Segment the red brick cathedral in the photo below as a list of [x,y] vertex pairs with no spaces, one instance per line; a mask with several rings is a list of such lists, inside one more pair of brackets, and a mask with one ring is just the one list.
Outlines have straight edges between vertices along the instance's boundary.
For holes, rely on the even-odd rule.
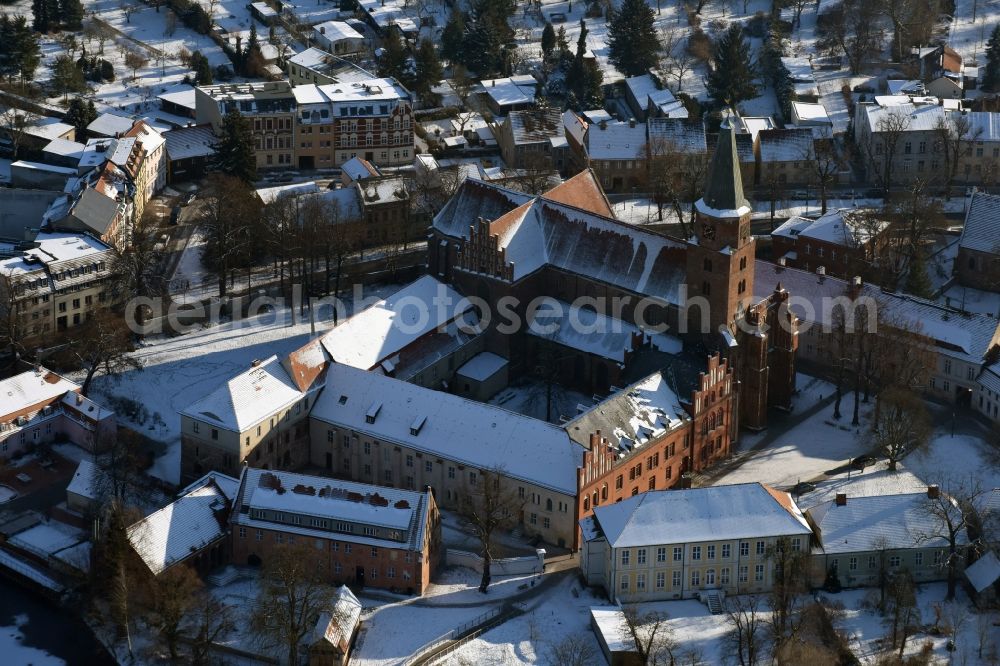
[[[750,231],[751,206],[744,196],[733,131],[724,125],[711,163],[705,194],[697,203],[695,236],[684,241],[618,221],[594,174],[586,170],[540,196],[534,196],[469,178],[434,220],[429,245],[429,270],[464,294],[494,305],[511,296],[513,314],[526,322],[532,300],[543,295],[564,306],[562,317],[544,334],[521,327],[513,332],[501,326],[509,317],[493,316],[486,330],[487,349],[508,359],[511,379],[543,369],[553,372],[564,385],[583,392],[607,395],[606,403],[565,424],[570,436],[588,449],[579,473],[581,517],[595,505],[647,490],[677,486],[683,473],[695,473],[728,455],[741,427],[758,430],[766,427],[769,408],[789,409],[794,388],[797,323],[785,306],[789,295],[780,285],[755,282],[754,239]],[[612,323],[617,333],[579,334],[571,322]],[[654,413],[650,426],[631,431],[626,419],[614,416],[631,412]],[[661,405],[679,401],[675,419]]]

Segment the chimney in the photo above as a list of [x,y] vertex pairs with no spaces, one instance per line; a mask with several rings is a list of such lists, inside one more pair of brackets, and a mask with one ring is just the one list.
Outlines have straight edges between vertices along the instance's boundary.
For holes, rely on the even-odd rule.
[[779,258],[777,263],[779,267],[784,268],[786,265],[787,261],[785,256],[783,256]]
[[932,484],[927,487],[927,497],[930,499],[938,499],[940,494],[939,487],[937,484]]
[[836,506],[845,506],[847,503],[847,493],[836,493]]
[[599,123],[599,127],[602,131],[607,129],[607,121],[602,119]]
[[850,297],[853,299],[858,297],[860,293],[862,285],[862,280],[861,276],[854,276],[851,281],[849,292]]
[[496,79],[495,81],[495,79],[491,81],[491,87],[495,88]]
[[629,118],[629,127],[631,128],[635,128],[636,126],[636,121],[634,117]]
[[825,282],[825,266],[817,266],[816,273],[821,284]]
[[84,396],[80,394],[76,394],[76,404],[78,405],[82,405],[84,400]]
[[251,363],[251,367],[255,368],[260,366],[262,362],[260,359],[254,359]]

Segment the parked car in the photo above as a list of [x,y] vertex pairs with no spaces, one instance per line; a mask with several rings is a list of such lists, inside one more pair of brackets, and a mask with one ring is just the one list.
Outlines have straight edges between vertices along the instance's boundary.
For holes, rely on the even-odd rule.
[[851,464],[853,468],[862,470],[869,466],[873,466],[877,461],[876,457],[869,455],[862,455],[852,460]]
[[798,482],[793,488],[791,492],[795,495],[798,496],[814,491],[816,488],[815,484],[808,482]]

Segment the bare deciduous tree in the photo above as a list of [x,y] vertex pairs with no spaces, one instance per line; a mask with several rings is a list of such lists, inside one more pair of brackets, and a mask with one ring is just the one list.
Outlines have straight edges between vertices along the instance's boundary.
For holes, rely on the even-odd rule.
[[492,552],[496,535],[499,531],[510,529],[517,523],[526,500],[520,497],[515,488],[506,484],[503,468],[496,468],[489,470],[481,470],[479,474],[471,470],[467,491],[462,494],[458,508],[459,517],[477,540],[483,568],[479,591],[486,594],[491,581],[491,566],[493,559]]
[[557,642],[553,641],[549,644],[548,655],[552,664],[558,664],[562,666],[591,666],[598,658],[591,635],[583,635],[570,635]]
[[180,649],[181,639],[189,619],[199,605],[199,597],[203,584],[197,573],[185,564],[179,564],[168,569],[152,580],[146,604],[149,624],[157,631],[159,642],[167,652],[170,663],[179,663],[181,658]]
[[875,127],[867,136],[861,147],[870,163],[876,167],[876,177],[885,192],[889,192],[892,186],[898,148],[903,136],[910,124],[910,116],[903,112],[898,110],[891,110],[880,114]]
[[970,117],[959,113],[954,113],[949,116],[943,116],[939,118],[934,128],[935,142],[934,149],[936,153],[939,148],[944,160],[944,185],[946,198],[950,198],[951,189],[963,160],[971,154],[973,142],[977,141],[982,132],[982,127],[973,129]]
[[898,387],[891,387],[880,394],[880,408],[873,418],[869,441],[872,447],[887,458],[889,470],[895,471],[898,462],[911,453],[926,447],[932,431],[929,413],[922,399],[911,390]]
[[251,617],[251,626],[262,644],[268,646],[281,646],[285,651],[288,664],[299,664],[299,646],[307,634],[312,631],[321,612],[333,612],[335,607],[334,590],[324,582],[321,572],[314,564],[314,550],[311,546],[311,541],[303,539],[297,543],[284,545],[270,551],[271,555],[261,569],[259,581],[259,592]]
[[675,664],[679,655],[680,647],[668,622],[669,618],[666,613],[653,611],[643,612],[635,605],[630,604],[622,607],[622,623],[621,632],[630,638],[643,664],[647,666],[661,666]]
[[766,619],[760,608],[761,601],[757,595],[735,595],[726,599],[726,621],[730,628],[728,639],[730,646],[735,653],[740,666],[755,666],[761,659],[764,653],[764,645],[765,639],[763,631]]
[[143,366],[141,360],[131,355],[135,348],[132,334],[123,317],[107,308],[102,308],[94,311],[85,323],[76,328],[70,330],[70,342],[66,352],[76,359],[77,363],[86,373],[81,388],[82,395],[88,395],[93,379],[100,374],[115,379],[122,373],[132,370],[141,370]]
[[954,599],[959,574],[965,555],[964,536],[975,507],[980,504],[979,500],[985,492],[977,479],[966,480],[955,477],[947,477],[939,483],[939,488],[936,493],[930,492],[924,504],[924,511],[931,526],[915,535],[916,545],[924,545],[930,542],[945,542],[947,550],[942,564],[947,570],[948,590],[946,600]]
[[911,575],[905,570],[892,573],[888,586],[887,607],[884,622],[889,630],[889,641],[893,648],[898,647],[898,655],[902,658],[907,640],[918,628],[920,621],[920,612],[917,603],[915,587]]

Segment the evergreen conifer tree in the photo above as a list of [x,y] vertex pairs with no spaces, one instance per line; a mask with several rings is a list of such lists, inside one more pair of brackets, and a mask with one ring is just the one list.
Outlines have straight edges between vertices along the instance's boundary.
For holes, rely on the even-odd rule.
[[92,101],[85,101],[79,97],[74,97],[69,102],[65,118],[65,121],[75,127],[78,133],[83,133],[88,125],[96,119],[97,115],[96,109]]
[[581,29],[577,44],[576,54],[566,74],[566,89],[574,94],[572,100],[574,110],[583,110],[602,107],[603,101],[603,94],[601,86],[603,82],[603,75],[593,59],[586,59],[586,39],[588,32],[585,22],[582,18],[579,25]]
[[1000,87],[1000,23],[994,28],[986,45],[985,54],[986,63],[982,87],[987,91],[994,92]]
[[58,0],[59,17],[60,21],[65,28],[69,30],[77,31],[82,29],[82,23],[84,15],[84,9],[81,0]]
[[755,64],[751,61],[750,46],[744,38],[742,27],[737,23],[733,23],[727,31],[719,38],[714,47],[714,66],[709,73],[707,84],[709,94],[719,105],[733,106],[745,100],[754,98],[758,92],[755,80],[757,73]]
[[249,184],[257,179],[256,158],[249,123],[237,109],[233,108],[224,116],[221,131],[221,135],[216,149],[215,166],[216,170],[240,179]]
[[453,9],[443,30],[441,36],[441,55],[451,63],[461,62],[463,54],[463,44],[465,29],[465,21],[461,12],[457,9]]
[[473,9],[466,24],[466,29],[463,45],[464,63],[482,78],[504,73],[513,40],[513,32],[508,25],[506,16],[501,6],[482,3]]
[[556,33],[553,26],[550,22],[546,22],[541,38],[541,47],[543,55],[546,59],[550,57],[556,46]]
[[414,83],[415,90],[422,99],[436,105],[436,101],[429,99],[434,96],[431,89],[438,84],[443,77],[443,68],[436,51],[433,40],[425,38],[420,43],[416,56]]
[[914,248],[912,258],[908,270],[905,288],[907,292],[916,296],[923,298],[930,298],[933,294],[933,287],[927,272],[927,267],[924,255],[922,250],[918,248]]
[[392,77],[403,82],[407,82],[408,64],[407,66],[408,53],[397,30],[389,30],[382,44],[382,51],[378,59],[378,74],[383,77]]
[[608,30],[609,59],[614,66],[627,77],[645,74],[658,63],[661,45],[654,24],[655,15],[653,9],[643,0],[623,0],[621,8],[613,15]]

